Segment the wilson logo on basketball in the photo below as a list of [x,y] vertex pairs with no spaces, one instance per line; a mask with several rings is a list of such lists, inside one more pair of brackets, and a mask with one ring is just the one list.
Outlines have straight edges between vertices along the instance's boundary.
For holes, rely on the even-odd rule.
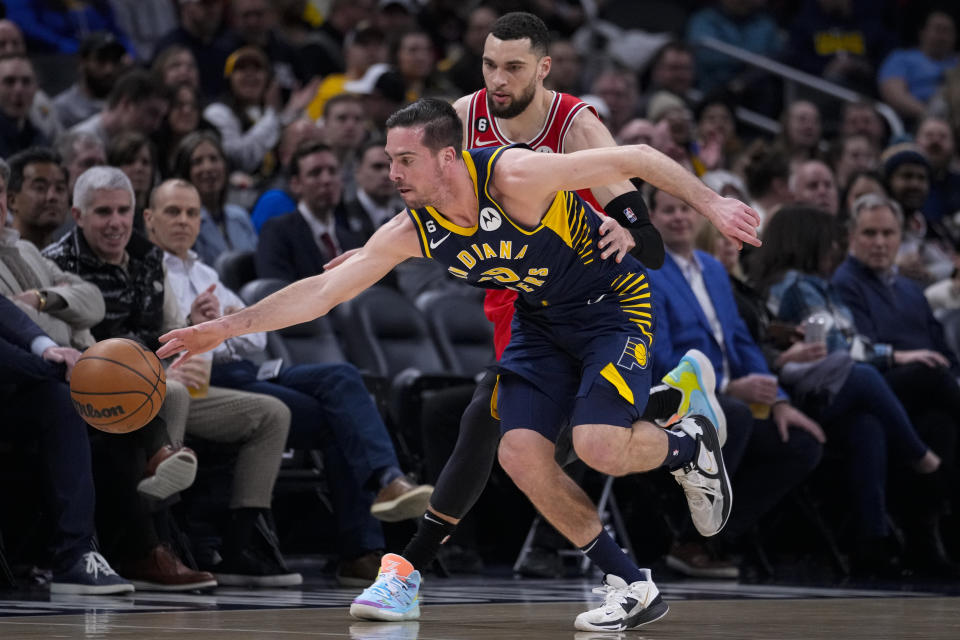
[[121,416],[126,414],[122,406],[105,407],[100,409],[96,408],[91,404],[84,405],[75,401],[73,403],[77,412],[81,417],[94,419]]

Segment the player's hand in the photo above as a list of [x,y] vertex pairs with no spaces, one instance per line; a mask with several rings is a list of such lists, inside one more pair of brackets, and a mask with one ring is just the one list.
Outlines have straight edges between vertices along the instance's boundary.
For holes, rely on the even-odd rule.
[[213,320],[189,327],[177,329],[160,336],[159,341],[162,346],[155,352],[159,358],[163,359],[180,354],[177,360],[171,365],[170,369],[174,369],[180,366],[193,355],[206,352],[215,348],[229,337],[223,327],[222,320]]
[[756,229],[761,223],[760,217],[753,209],[742,202],[733,198],[718,198],[701,212],[720,232],[734,243],[738,249],[742,249],[744,243],[759,247],[761,243],[757,235]]
[[49,347],[42,353],[41,357],[45,360],[56,363],[64,363],[66,366],[65,380],[69,382],[74,366],[81,356],[81,352],[73,348],[53,346],[55,347]]
[[919,349],[917,350],[894,351],[894,362],[898,365],[904,365],[914,363],[920,363],[932,368],[948,368],[950,365],[948,359],[938,352],[925,349]]
[[748,404],[760,404],[771,405],[777,400],[777,380],[775,376],[764,374],[751,374],[729,381],[726,390],[727,394]]
[[341,264],[358,252],[360,251],[360,248],[355,248],[344,252],[323,265],[324,271],[332,269]]
[[797,428],[807,432],[821,444],[826,442],[826,436],[820,425],[787,402],[779,402],[772,407],[772,417],[776,425],[782,441],[786,443],[789,439],[789,428]]
[[190,318],[192,324],[199,324],[206,321],[213,320],[221,316],[219,299],[214,293],[217,284],[211,284],[208,288],[197,296],[191,305]]
[[616,255],[615,262],[620,263],[622,259],[631,249],[635,247],[635,242],[629,231],[623,227],[614,219],[608,216],[601,224],[599,228],[599,232],[601,237],[598,243],[598,247],[601,251],[601,258],[606,259],[612,255]]

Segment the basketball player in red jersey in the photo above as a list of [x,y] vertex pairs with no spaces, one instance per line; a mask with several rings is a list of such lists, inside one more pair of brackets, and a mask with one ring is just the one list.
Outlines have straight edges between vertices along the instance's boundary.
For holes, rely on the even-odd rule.
[[[540,152],[564,153],[617,144],[591,106],[573,96],[545,89],[543,82],[550,70],[551,59],[546,55],[549,36],[544,22],[532,14],[517,12],[504,15],[493,26],[485,44],[483,58],[484,89],[459,99],[453,106],[464,123],[464,148],[495,147],[522,142]],[[499,424],[490,415],[491,400],[497,376],[489,372],[480,383],[462,419],[457,444],[438,479],[430,506],[400,558],[393,554],[386,555],[380,574],[395,573],[398,567],[426,568],[459,522],[481,495],[495,459],[500,435]],[[645,202],[630,182],[626,181],[579,193],[591,206],[609,216],[601,228],[601,257],[620,260],[628,250],[649,268],[660,268],[665,254],[660,236],[647,217]],[[495,349],[498,360],[509,342],[516,295],[513,291],[487,290],[484,308],[495,329]],[[419,608],[398,612],[387,597],[378,609],[353,606],[350,611],[359,618],[385,620],[410,619],[419,616]],[[735,243],[759,244],[756,238],[739,230],[737,218],[711,219],[712,223]],[[677,408],[677,401],[659,401],[653,393],[644,417],[659,419],[671,417]],[[346,255],[328,265],[328,269],[346,260]]]

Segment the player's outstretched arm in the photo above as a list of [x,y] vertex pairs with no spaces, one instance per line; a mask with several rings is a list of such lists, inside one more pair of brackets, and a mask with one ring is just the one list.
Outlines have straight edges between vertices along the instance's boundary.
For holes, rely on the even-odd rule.
[[555,191],[583,189],[638,177],[658,188],[683,200],[702,213],[726,236],[739,244],[743,242],[759,246],[755,228],[761,223],[758,214],[745,204],[734,199],[720,197],[680,165],[647,144],[584,150],[568,154],[540,154],[520,149],[505,150],[494,175],[494,187],[505,197],[520,206],[533,207],[535,211],[542,211],[551,200]]
[[363,247],[338,268],[293,283],[251,306],[232,314],[193,326],[175,330],[160,337],[161,347],[156,354],[162,358],[182,354],[174,366],[193,355],[211,350],[225,340],[243,334],[274,330],[308,321],[328,313],[334,306],[355,296],[378,281],[394,267],[405,259],[422,255],[413,224],[405,214],[400,214],[380,228]]

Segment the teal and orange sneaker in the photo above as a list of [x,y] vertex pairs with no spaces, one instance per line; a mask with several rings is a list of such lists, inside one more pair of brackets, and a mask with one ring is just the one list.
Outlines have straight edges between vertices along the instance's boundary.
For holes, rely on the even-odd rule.
[[726,442],[727,434],[726,418],[716,397],[716,375],[710,360],[699,350],[691,349],[681,359],[677,366],[663,377],[662,382],[668,386],[681,392],[682,398],[675,416],[666,423],[672,424],[685,417],[693,415],[703,415],[716,427],[721,447]]
[[353,617],[363,620],[397,621],[418,619],[420,615],[419,604],[419,589],[421,581],[420,573],[414,569],[411,563],[398,554],[386,554],[382,557],[379,573],[374,583],[360,594],[351,604],[350,613]]

